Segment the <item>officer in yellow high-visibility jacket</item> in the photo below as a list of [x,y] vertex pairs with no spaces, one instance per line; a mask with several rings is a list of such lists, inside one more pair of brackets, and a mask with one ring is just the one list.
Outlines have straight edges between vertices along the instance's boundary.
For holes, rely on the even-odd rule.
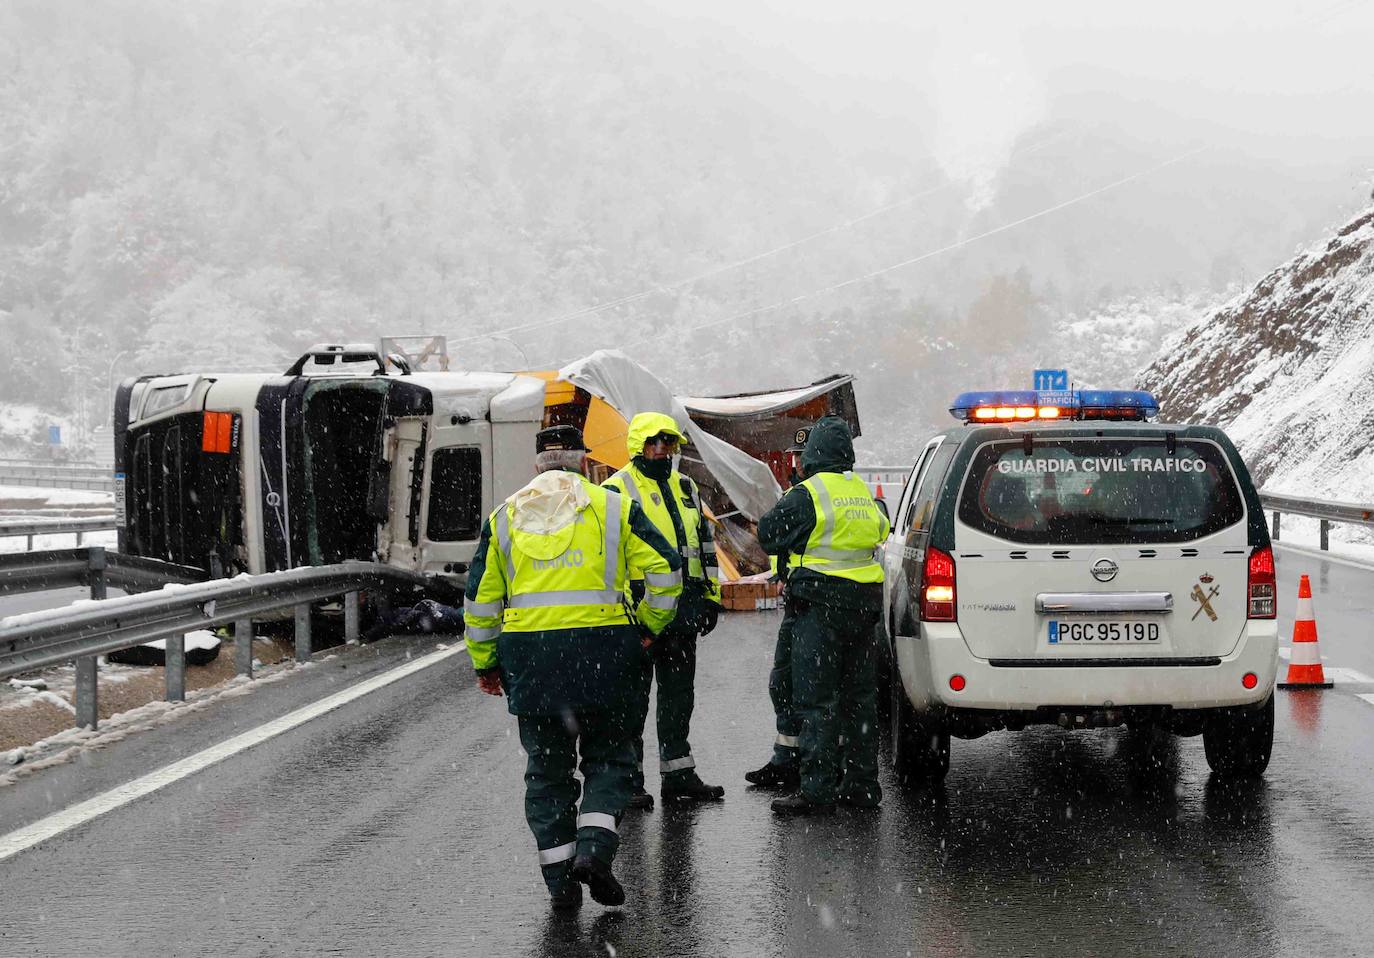
[[883,571],[875,550],[888,534],[889,521],[876,504],[866,483],[852,472],[854,457],[851,433],[843,418],[825,417],[813,427],[802,455],[803,482],[789,490],[759,522],[759,541],[768,554],[786,557],[792,649],[792,705],[799,718],[800,791],[771,803],[778,814],[800,815],[830,812],[837,802],[861,808],[877,808],[882,798],[877,776],[877,712],[875,674],[875,630],[881,614]]
[[[694,684],[698,637],[713,630],[718,619],[720,598],[714,539],[694,482],[673,468],[673,456],[687,439],[672,416],[651,412],[635,415],[628,427],[627,446],[632,461],[603,484],[641,506],[647,517],[683,559],[684,584],[677,617],[654,646],[638,686],[643,716],[634,740],[637,761],[630,807],[651,809],[654,801],[644,788],[643,753],[643,727],[647,714],[651,683],[656,675],[658,686],[656,711],[662,798],[666,801],[715,801],[723,797],[724,787],[707,784],[699,777],[689,741],[690,721],[694,706]],[[643,587],[636,581],[631,588],[637,591]]]
[[[468,579],[464,609],[466,642],[483,692],[508,695],[509,711],[517,716],[521,743],[527,754],[525,814],[538,846],[541,869],[556,909],[577,907],[586,883],[594,900],[610,906],[624,902],[624,892],[610,869],[618,846],[618,822],[630,794],[635,759],[631,742],[639,712],[635,687],[646,657],[645,646],[672,621],[681,589],[681,560],[633,501],[606,491],[585,479],[586,450],[580,431],[567,425],[542,430],[537,438],[539,476],[498,506],[484,525]],[[644,580],[646,592],[634,610],[625,599],[631,577]],[[580,755],[583,782],[580,808],[574,771]]]

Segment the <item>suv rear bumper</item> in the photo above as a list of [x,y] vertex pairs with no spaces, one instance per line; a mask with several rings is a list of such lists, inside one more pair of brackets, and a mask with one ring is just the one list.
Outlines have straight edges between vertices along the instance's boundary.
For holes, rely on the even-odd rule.
[[[1251,704],[1263,701],[1275,687],[1278,664],[1278,632],[1276,620],[1249,620],[1240,640],[1229,656],[1147,663],[1137,658],[1127,665],[1100,659],[1070,665],[1048,664],[1039,659],[1032,665],[1016,660],[991,660],[972,657],[956,624],[923,624],[921,639],[899,639],[898,654],[905,682],[917,709],[941,708],[1031,711],[1047,706],[1098,708],[1118,706],[1170,706],[1176,709],[1198,709]],[[965,679],[963,691],[955,692],[949,686],[950,677],[957,674]],[[930,686],[923,689],[911,682],[912,666]],[[1258,680],[1254,688],[1246,689],[1241,680],[1246,673],[1254,673]],[[920,661],[925,652],[928,663]]]

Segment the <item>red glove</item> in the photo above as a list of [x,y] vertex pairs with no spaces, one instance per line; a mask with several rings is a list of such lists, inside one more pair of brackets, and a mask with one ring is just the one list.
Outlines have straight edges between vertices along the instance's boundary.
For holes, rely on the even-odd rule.
[[499,671],[492,671],[487,673],[477,673],[477,683],[480,690],[486,694],[499,697],[503,695],[503,687]]

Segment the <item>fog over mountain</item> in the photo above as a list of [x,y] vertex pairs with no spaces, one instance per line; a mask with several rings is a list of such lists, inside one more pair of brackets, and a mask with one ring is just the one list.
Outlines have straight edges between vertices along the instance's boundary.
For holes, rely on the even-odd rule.
[[[219,0],[9,0],[0,15],[0,403],[31,404],[93,424],[108,417],[108,383],[124,374],[216,367],[284,368],[309,343],[422,332],[447,334],[457,363],[474,368],[548,367],[601,347],[621,347],[685,392],[736,391],[807,382],[834,371],[857,372],[867,456],[902,455],[943,418],[943,405],[957,388],[1024,384],[1034,364],[1064,365],[1088,378],[1130,380],[1168,331],[1271,269],[1366,204],[1370,190],[1374,79],[1363,50],[1372,15],[1363,3],[1162,5],[1124,12],[1078,2],[1031,10],[1007,3],[934,11],[896,3],[628,3],[263,0],[248,7]],[[1155,321],[1114,338],[1136,343],[1104,354],[1090,340],[1094,318],[1145,314]]]

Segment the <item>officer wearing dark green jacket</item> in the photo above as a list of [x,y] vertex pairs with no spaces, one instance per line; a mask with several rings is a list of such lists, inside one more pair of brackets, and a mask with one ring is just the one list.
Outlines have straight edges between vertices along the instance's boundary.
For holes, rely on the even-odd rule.
[[[793,628],[796,617],[795,605],[785,588],[788,569],[785,556],[770,555],[771,570],[784,584],[783,616],[775,644],[773,666],[769,675],[768,690],[774,708],[776,734],[772,756],[766,764],[745,774],[746,781],[760,789],[793,792],[800,787],[799,758],[800,720],[792,705],[792,662]],[[802,477],[794,469],[789,479],[789,488],[800,484]],[[790,454],[804,451],[803,445],[787,449]],[[809,430],[798,438],[803,443]]]
[[[658,634],[672,621],[681,589],[680,558],[632,501],[606,491],[584,478],[586,453],[580,430],[562,425],[541,431],[537,438],[539,476],[500,505],[484,523],[467,584],[464,612],[466,641],[482,691],[496,696],[505,692],[527,756],[525,814],[537,843],[542,872],[556,908],[577,907],[586,883],[594,900],[605,905],[621,905],[625,894],[610,870],[618,844],[617,824],[630,794],[634,757],[631,740],[639,707],[633,690],[642,671],[648,634]],[[624,598],[631,577],[644,580],[645,594],[633,611]],[[580,755],[583,781],[581,806],[574,771]]]
[[875,809],[882,799],[877,777],[877,717],[874,632],[881,613],[883,570],[875,551],[888,534],[889,524],[863,481],[852,472],[854,458],[851,432],[843,419],[826,416],[814,426],[801,457],[803,482],[789,490],[759,522],[759,539],[765,551],[784,560],[788,571],[788,592],[793,611],[792,704],[800,718],[800,792],[773,801],[774,812],[792,815],[830,812],[837,802]]
[[[636,503],[683,559],[683,591],[675,619],[656,641],[637,687],[643,716],[634,739],[637,761],[630,807],[650,810],[654,801],[644,788],[643,753],[643,726],[646,721],[651,683],[656,676],[658,686],[656,713],[662,798],[666,801],[715,801],[723,797],[724,787],[706,784],[699,776],[689,741],[690,722],[694,706],[694,686],[698,636],[711,632],[717,623],[720,599],[715,544],[695,483],[673,468],[673,458],[686,438],[672,416],[648,411],[634,416],[627,429],[627,450],[632,461],[603,484]],[[632,591],[643,587],[632,581]]]

